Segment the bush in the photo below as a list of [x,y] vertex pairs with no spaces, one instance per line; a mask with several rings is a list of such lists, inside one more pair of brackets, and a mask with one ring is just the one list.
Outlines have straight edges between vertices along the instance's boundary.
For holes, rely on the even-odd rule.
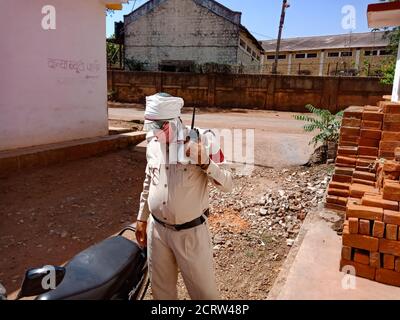
[[146,67],[148,64],[147,62],[143,62],[135,59],[133,58],[125,58],[125,67],[130,71],[145,71]]

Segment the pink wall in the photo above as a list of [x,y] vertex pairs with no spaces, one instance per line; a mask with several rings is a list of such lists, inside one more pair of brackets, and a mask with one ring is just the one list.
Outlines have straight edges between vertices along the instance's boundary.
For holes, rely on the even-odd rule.
[[[2,33],[0,52],[0,150],[4,150],[103,135],[108,133],[106,97],[107,93],[106,84],[105,23],[104,3],[99,0],[28,0],[14,0],[5,2],[1,10],[0,29]],[[41,23],[44,16],[41,12],[44,5],[53,5],[56,10],[56,30],[43,30]]]

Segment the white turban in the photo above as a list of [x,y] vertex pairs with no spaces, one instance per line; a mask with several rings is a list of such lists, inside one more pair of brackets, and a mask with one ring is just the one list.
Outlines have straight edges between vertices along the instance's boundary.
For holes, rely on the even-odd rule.
[[167,94],[159,93],[151,96],[146,97],[145,119],[150,121],[155,120],[160,120],[175,119],[181,115],[181,110],[184,105],[184,100],[179,97],[174,97]]

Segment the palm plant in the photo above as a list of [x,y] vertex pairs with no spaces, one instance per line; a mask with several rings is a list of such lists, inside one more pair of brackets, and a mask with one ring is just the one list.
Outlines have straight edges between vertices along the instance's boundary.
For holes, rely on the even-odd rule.
[[304,107],[314,115],[295,115],[294,118],[303,121],[307,123],[303,126],[305,132],[313,132],[318,130],[318,133],[311,139],[310,144],[314,143],[314,147],[318,144],[322,144],[323,148],[324,156],[325,158],[328,148],[328,144],[332,143],[336,145],[339,139],[340,129],[342,119],[343,115],[343,110],[333,115],[329,110],[323,109],[319,109],[310,104],[309,104]]

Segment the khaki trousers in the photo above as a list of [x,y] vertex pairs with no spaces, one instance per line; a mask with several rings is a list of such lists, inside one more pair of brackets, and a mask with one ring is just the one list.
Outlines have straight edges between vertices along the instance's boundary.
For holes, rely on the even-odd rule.
[[208,225],[208,221],[194,228],[178,231],[168,229],[158,223],[150,215],[148,227],[148,263],[153,296],[155,300],[177,300],[177,287],[178,269],[180,270],[187,289],[192,300],[219,300],[219,294],[216,284],[211,239]]

